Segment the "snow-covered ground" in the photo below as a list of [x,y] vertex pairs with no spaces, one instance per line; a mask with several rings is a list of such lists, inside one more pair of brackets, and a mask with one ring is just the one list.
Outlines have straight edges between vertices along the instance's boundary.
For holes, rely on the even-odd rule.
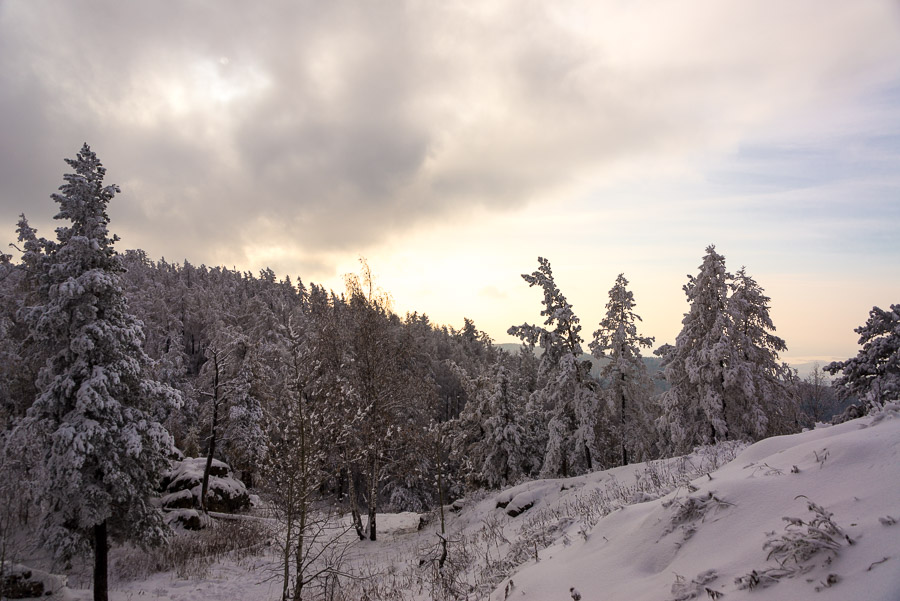
[[[484,493],[458,504],[459,511],[446,510],[448,550],[443,569],[437,570],[441,550],[437,516],[421,531],[415,514],[379,515],[380,541],[355,543],[348,556],[348,568],[368,578],[344,582],[341,587],[346,599],[514,599],[524,601],[566,601],[578,593],[582,600],[660,601],[689,599],[818,600],[897,601],[900,597],[900,418],[895,411],[809,432],[764,440],[745,449],[734,445],[705,450],[686,458],[628,466],[569,479],[532,481],[498,493]],[[139,580],[113,582],[112,600],[141,598],[201,601],[219,599],[271,600],[281,595],[274,550],[259,556],[220,560],[195,576],[183,579],[171,571]],[[72,599],[89,599],[89,590],[68,591]]]
[[[513,576],[516,600],[566,599],[570,586],[580,592],[582,599],[619,599],[638,600],[687,599],[694,590],[702,598],[786,600],[811,599],[897,601],[900,597],[900,523],[900,476],[900,419],[890,419],[870,427],[865,419],[795,435],[768,439],[751,446],[730,463],[708,476],[693,480],[694,492],[680,489],[656,501],[631,505],[602,518],[588,533],[587,541],[570,535],[571,544],[555,544],[540,553],[541,561],[528,564]],[[806,523],[786,529],[788,516],[808,522],[817,516],[807,508],[810,501],[834,515],[831,519],[846,536],[831,534],[839,546],[835,555],[819,552],[798,566],[787,564],[797,574],[785,576],[765,588],[744,589],[735,579],[746,578],[754,569],[758,575],[779,565],[764,547],[768,540],[781,541],[793,531],[797,536],[793,549],[816,534]],[[687,511],[688,499],[699,499]]]

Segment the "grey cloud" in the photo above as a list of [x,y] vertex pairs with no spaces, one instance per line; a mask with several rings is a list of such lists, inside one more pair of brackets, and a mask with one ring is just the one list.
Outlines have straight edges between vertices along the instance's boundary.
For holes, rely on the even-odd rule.
[[[767,28],[765,9],[705,26],[686,19],[662,28],[649,13],[632,14],[613,4],[601,16],[577,19],[595,3],[562,3],[576,18],[568,23],[552,3],[452,5],[442,3],[268,2],[255,6],[237,2],[143,3],[99,1],[87,5],[33,0],[8,0],[0,6],[0,215],[9,222],[24,208],[22,198],[44,202],[61,180],[62,158],[73,155],[83,140],[91,143],[125,192],[113,215],[126,243],[175,260],[242,262],[270,244],[325,274],[331,251],[362,251],[424,222],[454,217],[472,207],[511,209],[571,187],[586,186],[611,168],[643,169],[648,158],[687,155],[735,143],[749,129],[843,82],[870,85],[890,70],[880,65],[898,44],[862,32],[879,18],[876,10],[856,16],[839,41],[830,38],[827,24],[815,29],[802,14],[775,30],[775,46],[788,43],[790,26],[796,26],[796,42],[823,56],[785,61],[784,54],[746,40],[721,52],[709,42],[729,46],[726,32],[740,21],[750,27]],[[829,13],[817,4],[808,5],[820,15]]]

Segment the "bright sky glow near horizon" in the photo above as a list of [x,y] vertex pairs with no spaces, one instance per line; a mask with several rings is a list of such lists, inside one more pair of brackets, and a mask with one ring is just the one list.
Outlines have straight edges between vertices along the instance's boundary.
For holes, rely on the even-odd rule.
[[574,306],[588,340],[603,315],[609,289],[620,271],[629,279],[643,322],[640,333],[673,343],[687,307],[681,287],[699,265],[707,245],[714,243],[733,272],[744,265],[772,298],[772,315],[792,363],[848,357],[858,352],[856,328],[872,308],[900,302],[900,3],[890,0],[639,1],[316,2],[308,1],[151,3],[1,0],[0,22],[0,228],[12,242],[18,214],[24,212],[40,235],[52,236],[55,206],[49,198],[83,141],[89,142],[123,191],[111,205],[112,230],[122,237],[119,248],[143,248],[150,257],[258,271],[264,267],[341,290],[343,273],[356,271],[363,255],[400,313],[414,310],[457,328],[467,316],[499,342],[509,342],[508,326],[540,321],[540,295],[519,277],[536,269],[538,255],[550,259],[559,286]]

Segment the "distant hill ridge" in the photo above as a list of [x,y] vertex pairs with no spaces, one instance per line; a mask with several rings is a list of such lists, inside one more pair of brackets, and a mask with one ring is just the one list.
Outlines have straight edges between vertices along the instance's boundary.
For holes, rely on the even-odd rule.
[[[827,361],[816,362],[789,363],[790,367],[797,371],[799,377],[804,378],[809,375],[817,363],[821,368]],[[642,356],[643,360],[651,376],[655,377],[656,373],[660,370],[661,358],[653,356]],[[582,358],[591,360],[593,365],[591,373],[596,376],[599,376],[599,371],[608,360],[604,359],[598,360],[589,354],[585,353]],[[495,346],[509,353],[517,353],[523,345],[519,343],[497,343]],[[536,355],[540,356],[542,349],[536,347],[535,351]],[[661,389],[667,388],[667,386],[663,386]]]

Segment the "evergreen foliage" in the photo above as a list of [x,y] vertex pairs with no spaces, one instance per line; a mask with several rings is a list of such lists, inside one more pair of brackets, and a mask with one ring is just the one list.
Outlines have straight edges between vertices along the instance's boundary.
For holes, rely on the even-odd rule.
[[660,418],[660,424],[667,433],[674,449],[685,451],[698,444],[708,444],[718,439],[727,439],[728,429],[724,414],[725,390],[725,368],[727,364],[728,343],[726,337],[730,327],[727,305],[727,283],[729,276],[725,269],[724,257],[716,252],[714,245],[707,248],[698,276],[689,275],[684,290],[691,308],[682,320],[683,328],[670,352],[663,356],[664,374],[671,388],[662,396],[664,416]]
[[653,337],[639,336],[636,323],[642,319],[634,311],[635,303],[632,292],[627,289],[628,280],[620,273],[610,292],[606,315],[595,332],[593,341],[589,345],[595,358],[610,358],[600,371],[601,380],[606,384],[607,403],[612,406],[617,417],[616,437],[620,451],[619,461],[622,465],[652,459],[655,445],[652,418],[651,399],[654,394],[654,387],[639,349],[652,347]]
[[529,392],[517,366],[517,357],[504,356],[479,378],[471,378],[459,369],[469,399],[459,418],[454,422],[456,437],[454,445],[470,486],[496,488],[516,483],[523,478],[537,474],[541,464],[540,459],[544,449],[540,446],[541,438],[537,435],[538,417],[528,403]]
[[543,351],[540,357],[537,388],[533,394],[532,406],[543,412],[546,425],[547,439],[541,472],[542,477],[571,476],[598,469],[601,464],[601,438],[607,430],[598,396],[599,386],[590,375],[590,362],[581,358],[583,353],[580,321],[565,297],[555,283],[549,261],[539,256],[537,271],[521,276],[531,286],[540,286],[544,294],[542,314],[545,327],[529,324],[511,327],[507,332],[519,338],[531,349],[538,345]]
[[900,304],[891,304],[889,311],[873,306],[866,323],[853,331],[860,335],[859,342],[862,347],[857,356],[845,361],[833,362],[825,366],[824,370],[834,375],[840,373],[833,385],[846,393],[880,405],[887,401],[900,399]]
[[785,341],[774,334],[775,327],[769,314],[770,299],[754,279],[742,267],[734,276],[730,284],[731,295],[728,301],[731,325],[730,342],[732,349],[726,377],[726,387],[728,395],[726,419],[730,425],[733,438],[755,440],[774,435],[796,432],[799,428],[799,411],[793,388],[789,384],[793,377],[790,367],[779,361],[779,353],[788,350]]
[[757,440],[769,435],[795,431],[799,426],[799,416],[792,390],[787,384],[791,376],[789,369],[778,361],[778,353],[787,349],[784,341],[772,333],[775,328],[769,315],[769,299],[758,284],[742,269],[734,276],[726,271],[724,257],[708,246],[698,276],[690,276],[684,288],[690,307],[675,345],[663,351],[663,365],[670,388],[662,397],[664,415],[658,420],[673,452],[687,452],[694,446],[724,440]]
[[105,169],[86,143],[76,157],[66,161],[75,172],[64,176],[66,182],[52,198],[60,205],[56,218],[71,223],[56,229],[57,241],[37,240],[25,221],[20,222],[20,239],[25,243],[27,273],[37,291],[33,304],[21,308],[33,339],[48,356],[37,377],[38,394],[18,428],[27,431],[42,454],[43,481],[36,495],[42,507],[41,534],[60,559],[86,552],[92,545],[96,559],[95,598],[105,598],[107,535],[114,540],[130,540],[143,546],[161,541],[166,531],[159,511],[149,503],[172,448],[172,438],[150,411],[161,402],[174,409],[181,401],[173,389],[146,376],[149,359],[143,350],[142,324],[129,311],[121,285],[122,264],[113,246],[118,238],[108,232],[107,204],[120,189],[103,185]]

